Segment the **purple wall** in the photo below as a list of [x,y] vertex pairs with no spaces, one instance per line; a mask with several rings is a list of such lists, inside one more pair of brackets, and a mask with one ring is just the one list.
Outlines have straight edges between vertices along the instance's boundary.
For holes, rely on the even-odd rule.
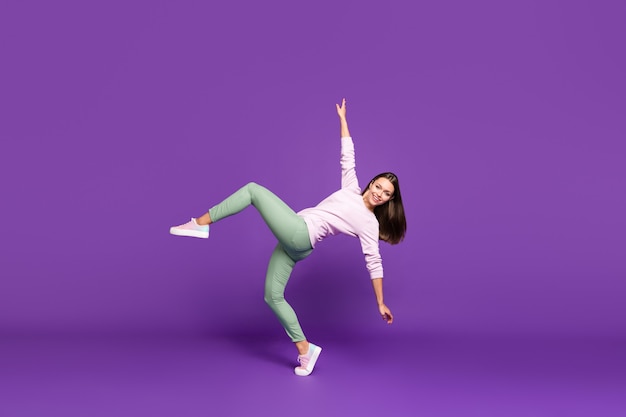
[[[357,146],[357,167],[362,183],[380,171],[393,170],[400,176],[410,227],[403,245],[382,247],[386,271],[386,298],[397,319],[392,332],[407,332],[420,328],[478,331],[617,332],[626,326],[622,295],[626,289],[625,164],[626,61],[624,54],[626,4],[620,1],[434,2],[316,2],[305,5],[290,1],[262,2],[138,1],[88,2],[4,1],[0,13],[0,177],[2,192],[0,331],[215,331],[241,326],[281,331],[262,298],[264,272],[274,238],[252,209],[215,226],[208,241],[171,237],[167,228],[199,214],[249,180],[267,185],[297,210],[315,204],[339,186],[339,127],[333,104],[347,96],[350,126]],[[287,292],[306,329],[369,331],[381,327],[357,240],[341,236],[321,243],[312,256],[298,266]]]

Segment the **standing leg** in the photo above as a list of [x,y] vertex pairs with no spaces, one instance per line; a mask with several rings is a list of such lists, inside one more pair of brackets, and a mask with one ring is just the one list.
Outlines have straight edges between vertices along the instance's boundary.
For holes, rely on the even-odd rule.
[[295,373],[300,376],[307,376],[312,372],[322,348],[318,346],[308,342],[302,330],[294,310],[284,298],[284,294],[286,286],[296,261],[284,250],[283,246],[279,243],[274,250],[270,260],[267,272],[265,284],[265,301],[275,313],[288,335],[295,344],[299,354],[298,359],[300,366],[294,369]]
[[294,266],[295,262],[285,251],[279,242],[275,248],[270,259],[266,275],[264,300],[274,312],[288,335],[294,343],[306,341],[306,338],[302,330],[294,310],[284,298],[284,292]]

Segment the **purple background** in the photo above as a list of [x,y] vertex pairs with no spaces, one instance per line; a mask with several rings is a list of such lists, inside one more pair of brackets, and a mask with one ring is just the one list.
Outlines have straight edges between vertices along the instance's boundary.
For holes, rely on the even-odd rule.
[[[292,348],[262,298],[264,271],[275,241],[253,209],[215,225],[208,241],[171,237],[168,228],[198,215],[249,180],[266,185],[297,210],[316,204],[339,186],[339,129],[334,104],[347,96],[350,127],[357,148],[357,169],[362,185],[380,171],[393,170],[400,177],[409,226],[404,244],[383,247],[386,300],[397,320],[390,328],[380,322],[357,239],[340,236],[320,243],[312,256],[297,266],[287,293],[309,337],[327,348],[314,390],[290,393],[294,405],[311,395],[326,395],[325,402],[366,399],[380,383],[390,404],[363,405],[362,413],[386,410],[395,416],[412,406],[428,415],[502,415],[509,403],[520,415],[556,415],[558,399],[592,393],[588,409],[620,414],[616,399],[623,388],[626,272],[625,165],[626,60],[624,54],[626,3],[618,1],[529,1],[345,2],[165,1],[54,2],[9,0],[0,5],[0,169],[3,223],[0,290],[0,329],[7,386],[14,388],[7,415],[37,415],[38,409],[23,406],[35,379],[43,394],[62,371],[70,391],[86,386],[66,375],[91,375],[94,386],[119,387],[118,380],[140,388],[116,403],[152,396],[151,388],[128,381],[154,367],[152,362],[137,362],[133,353],[158,344],[152,355],[171,365],[152,380],[187,379],[176,398],[198,414],[213,406],[228,414],[233,402],[198,401],[202,388],[217,383],[236,398],[265,387],[267,376],[289,393]],[[605,383],[541,391],[546,373],[571,381],[573,371],[584,382]],[[75,409],[63,401],[55,403],[61,415],[94,414],[99,407],[86,393]],[[175,415],[160,407],[144,408],[138,399],[127,415]],[[357,409],[316,405],[312,412],[322,415]],[[170,364],[186,355],[192,374]],[[53,357],[45,365],[29,367],[35,357]],[[358,387],[359,394],[336,394],[344,386]],[[106,362],[122,364],[123,373],[110,372]],[[268,393],[249,406],[268,407]],[[82,357],[74,366],[58,366],[66,358]],[[511,384],[485,377],[491,369]],[[259,381],[261,388],[241,388],[245,381]],[[203,353],[210,352],[216,367],[206,365]],[[350,361],[357,342],[365,352]],[[526,382],[538,390],[518,394]],[[503,390],[495,403],[491,394],[496,386]],[[444,378],[453,369],[465,378]],[[564,360],[560,350],[578,349]],[[471,398],[464,381],[480,394]],[[120,410],[107,410],[101,415],[123,415]],[[459,410],[447,399],[452,392]]]

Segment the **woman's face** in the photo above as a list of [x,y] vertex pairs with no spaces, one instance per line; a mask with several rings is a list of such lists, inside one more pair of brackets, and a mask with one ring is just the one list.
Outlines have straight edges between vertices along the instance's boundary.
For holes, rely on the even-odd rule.
[[383,205],[393,198],[393,196],[395,189],[392,183],[387,179],[381,176],[369,184],[367,192],[364,195],[364,201],[367,207],[372,211],[377,206]]

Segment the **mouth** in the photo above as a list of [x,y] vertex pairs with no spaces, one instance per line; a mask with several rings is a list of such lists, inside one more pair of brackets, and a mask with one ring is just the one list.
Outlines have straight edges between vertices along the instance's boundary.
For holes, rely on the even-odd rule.
[[379,203],[383,200],[379,198],[375,195],[372,195],[372,199],[375,203]]

